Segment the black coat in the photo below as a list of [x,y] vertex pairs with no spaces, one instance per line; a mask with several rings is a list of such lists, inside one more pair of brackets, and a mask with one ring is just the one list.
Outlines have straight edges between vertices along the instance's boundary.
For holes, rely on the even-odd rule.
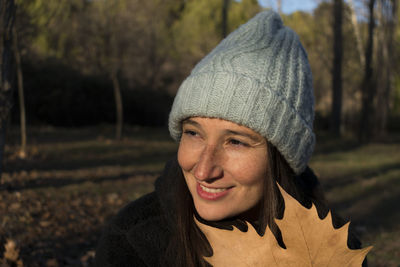
[[[173,205],[176,183],[176,172],[177,164],[176,159],[167,164],[162,176],[157,179],[155,185],[155,191],[144,196],[130,203],[119,212],[106,227],[101,238],[96,251],[95,266],[103,267],[108,266],[138,266],[136,267],[146,266],[150,267],[157,266],[164,266],[160,262],[168,245],[171,235],[172,229],[171,225],[175,224]],[[308,168],[299,178],[302,182],[306,184],[306,188],[314,188],[319,182],[311,170]],[[360,243],[351,232],[349,238],[349,247],[355,249],[360,247]],[[366,262],[362,265],[366,267]]]
[[144,196],[130,203],[119,212],[106,227],[99,242],[96,252],[95,266],[150,266],[161,266],[160,261],[167,247],[170,236],[172,231],[170,226],[174,224],[173,199],[172,195],[175,187],[174,181],[175,177],[176,160],[167,164],[161,177],[156,180],[155,187],[155,191]]

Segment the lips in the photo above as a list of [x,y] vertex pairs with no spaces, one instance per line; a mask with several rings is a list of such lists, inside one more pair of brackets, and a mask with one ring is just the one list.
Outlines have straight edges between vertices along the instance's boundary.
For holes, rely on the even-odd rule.
[[221,188],[210,188],[205,186],[198,183],[197,184],[197,192],[200,197],[206,200],[217,200],[223,197],[229,193],[233,187]]

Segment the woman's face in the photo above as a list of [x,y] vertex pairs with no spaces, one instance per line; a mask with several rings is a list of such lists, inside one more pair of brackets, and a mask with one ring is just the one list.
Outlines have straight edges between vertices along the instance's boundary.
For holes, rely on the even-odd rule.
[[267,167],[267,144],[265,138],[248,128],[229,121],[212,118],[193,117],[183,122],[183,132],[178,151],[178,162],[181,167],[189,190],[192,196],[196,210],[203,219],[213,221],[222,219],[242,214],[258,204],[262,196],[263,190],[263,182],[266,177]]

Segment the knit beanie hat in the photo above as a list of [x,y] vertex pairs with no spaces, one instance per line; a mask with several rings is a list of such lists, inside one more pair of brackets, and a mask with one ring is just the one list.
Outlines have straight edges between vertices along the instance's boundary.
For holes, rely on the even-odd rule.
[[284,25],[278,14],[272,11],[266,11],[260,13],[226,37],[223,41],[198,63],[180,87],[174,101],[169,117],[169,130],[172,137],[178,142],[182,134],[182,120],[191,117],[207,117],[224,119],[248,127],[263,136],[278,149],[296,174],[300,174],[305,169],[313,151],[315,142],[315,136],[312,129],[314,116],[314,102],[311,71],[308,62],[307,55],[296,33]]

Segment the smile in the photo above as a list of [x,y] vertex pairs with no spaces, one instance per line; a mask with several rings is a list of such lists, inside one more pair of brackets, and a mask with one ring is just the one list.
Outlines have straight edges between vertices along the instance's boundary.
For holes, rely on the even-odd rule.
[[229,193],[233,187],[219,188],[210,188],[205,186],[198,183],[197,184],[197,192],[199,196],[203,199],[208,200],[217,200],[223,197]]
[[200,184],[201,189],[202,189],[207,192],[212,193],[219,193],[224,191],[228,189],[229,188],[209,188],[204,186]]

